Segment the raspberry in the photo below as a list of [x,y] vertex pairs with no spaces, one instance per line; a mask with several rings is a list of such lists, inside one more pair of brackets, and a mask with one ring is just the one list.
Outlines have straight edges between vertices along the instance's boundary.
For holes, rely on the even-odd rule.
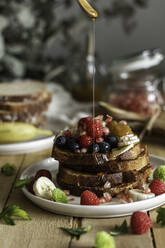
[[149,188],[152,190],[150,191],[156,195],[160,195],[164,193],[165,193],[165,184],[163,183],[164,182],[158,179],[154,180],[150,183]]
[[92,138],[90,136],[84,135],[80,137],[80,142],[79,140],[80,146],[80,147],[84,148],[88,148],[93,142]]
[[139,234],[143,234],[147,232],[152,226],[152,222],[148,215],[147,214],[143,212],[137,211],[138,212],[134,212],[131,218],[131,229],[134,233]]
[[88,123],[87,131],[87,134],[92,137],[99,138],[103,136],[103,127],[100,122],[100,120],[96,119],[92,120]]
[[78,128],[82,128],[83,130],[87,130],[86,129],[88,125],[88,123],[93,119],[90,117],[84,117],[86,118],[81,118],[78,123]]
[[50,171],[49,171],[45,169],[42,169],[38,171],[37,172],[35,176],[35,180],[36,180],[40,177],[46,177],[50,179],[51,181],[52,179],[52,177]]
[[64,135],[67,139],[71,137],[71,131],[69,130],[65,130],[63,133],[63,137]]
[[100,203],[100,201],[98,197],[93,192],[86,190],[82,192],[80,200],[80,204],[83,205],[99,205]]

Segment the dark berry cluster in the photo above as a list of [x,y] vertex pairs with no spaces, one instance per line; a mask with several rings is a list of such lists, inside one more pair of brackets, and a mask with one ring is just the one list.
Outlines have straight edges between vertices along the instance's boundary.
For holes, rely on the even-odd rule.
[[[109,130],[104,124],[104,128],[103,126],[103,117],[101,116],[94,119],[90,117],[82,118],[78,123],[78,128],[76,132],[73,137],[73,134],[68,130],[64,131],[62,135],[63,136],[58,136],[56,140],[56,146],[59,148],[67,149],[72,152],[79,153],[96,153],[98,152],[103,153],[110,152],[112,148],[116,148],[118,145],[118,141],[116,137],[112,135],[110,135]],[[111,121],[109,117],[107,121]]]

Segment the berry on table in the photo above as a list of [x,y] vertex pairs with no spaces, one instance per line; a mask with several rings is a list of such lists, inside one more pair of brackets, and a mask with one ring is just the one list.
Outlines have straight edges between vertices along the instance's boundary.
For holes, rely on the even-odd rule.
[[156,195],[160,195],[164,193],[165,193],[165,184],[163,183],[164,182],[158,179],[155,179],[157,180],[153,180],[150,184],[149,187],[152,193],[154,193]]
[[100,201],[96,194],[95,194],[92,192],[88,190],[86,190],[82,192],[80,199],[80,204],[83,205],[99,205],[100,203]]
[[134,233],[139,234],[143,234],[147,232],[152,226],[152,222],[148,215],[147,214],[143,212],[137,211],[136,213],[135,211],[131,217],[131,229]]
[[100,149],[98,144],[93,144],[89,147],[88,152],[91,153],[95,152],[95,153],[99,152]]
[[65,136],[58,136],[56,139],[55,143],[57,147],[61,148],[65,146],[66,144],[67,139],[66,138]]
[[110,151],[111,147],[109,144],[110,143],[104,142],[100,142],[102,143],[98,143],[99,147],[101,153],[105,153]]
[[84,148],[88,148],[93,142],[93,140],[90,136],[84,135],[80,137],[80,142],[79,140],[80,146],[80,147]]
[[105,137],[105,141],[110,144],[111,148],[116,148],[118,145],[118,141],[116,137],[117,136],[109,135]]

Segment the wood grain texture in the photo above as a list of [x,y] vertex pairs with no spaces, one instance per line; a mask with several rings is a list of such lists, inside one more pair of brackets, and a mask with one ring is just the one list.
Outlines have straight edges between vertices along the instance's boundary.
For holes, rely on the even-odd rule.
[[0,169],[1,171],[1,167],[6,163],[9,163],[15,165],[16,169],[16,174],[15,174],[12,176],[6,176],[1,173],[0,174],[0,210],[1,212],[4,207],[5,203],[12,188],[12,186],[14,182],[19,169],[23,161],[24,157],[24,155],[19,155],[15,156],[1,156],[0,159]]
[[[125,218],[121,218],[101,219],[86,219],[86,218],[82,220],[82,226],[86,226],[89,224],[91,224],[93,228],[92,227],[92,231],[86,234],[81,236],[79,240],[73,239],[71,243],[71,248],[82,248],[93,247],[96,236],[96,233],[100,231],[105,231],[109,232],[113,230],[115,225],[115,224],[120,225],[121,225],[124,220],[125,219],[126,219],[128,224],[129,224],[130,220],[130,217],[125,217]],[[130,232],[129,234],[116,236],[115,238],[116,246],[118,248],[140,248],[144,247],[149,248],[153,248],[153,245],[151,236],[150,232],[144,235],[137,235],[133,234]]]
[[[52,214],[48,212],[43,210],[36,206],[27,199],[25,197],[20,189],[13,189],[13,190],[6,205],[14,204],[18,205],[29,213],[31,220],[29,221],[16,220],[16,226],[9,226],[0,222],[0,248],[16,248],[20,247],[24,248],[50,248],[55,247],[64,248],[68,247],[71,239],[69,235],[66,234],[58,228],[63,226],[68,227],[72,227],[73,223],[73,217],[68,217]],[[18,177],[23,170],[28,166],[49,156],[50,154],[48,150],[43,152],[30,154],[25,156],[24,162],[19,173]]]

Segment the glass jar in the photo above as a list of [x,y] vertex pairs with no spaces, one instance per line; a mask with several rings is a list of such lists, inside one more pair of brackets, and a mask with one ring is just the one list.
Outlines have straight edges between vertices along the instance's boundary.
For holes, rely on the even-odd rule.
[[163,99],[159,90],[158,89],[158,85],[160,80],[158,76],[157,69],[158,64],[159,64],[163,57],[160,56],[160,52],[159,55],[156,49],[154,53],[150,51],[146,52],[144,58],[141,53],[141,55],[135,56],[128,59],[123,59],[115,65],[111,67],[111,71],[113,83],[109,92],[108,98],[108,102],[119,108],[129,111],[135,112],[148,117],[152,116],[155,111],[159,105],[163,104]]

